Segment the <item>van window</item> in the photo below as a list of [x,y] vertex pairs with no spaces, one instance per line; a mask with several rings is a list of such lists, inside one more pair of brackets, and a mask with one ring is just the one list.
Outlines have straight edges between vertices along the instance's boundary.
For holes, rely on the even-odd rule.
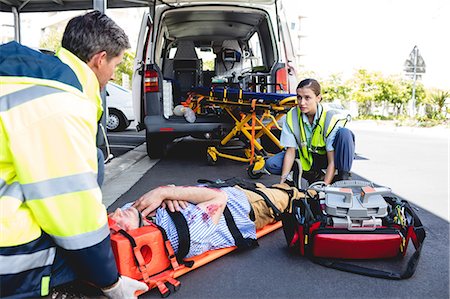
[[262,66],[263,64],[262,52],[261,49],[260,40],[259,36],[257,32],[255,32],[249,40],[248,42],[249,50],[249,57],[245,58],[243,62],[243,67],[246,68],[252,68],[256,66]]
[[213,53],[213,49],[208,47],[203,47],[199,48],[197,47],[195,48],[198,58],[202,60],[202,70],[205,71],[214,71],[214,63],[216,56],[217,55]]
[[175,47],[171,48],[170,47],[169,53],[169,57],[167,58],[171,59],[174,59],[175,55],[177,51],[177,48]]
[[[212,48],[208,48],[202,47],[203,48],[196,47],[195,50],[198,57],[198,58],[202,60],[203,67],[202,68],[203,71],[214,71],[214,61],[216,57],[216,54],[214,54]],[[177,51],[177,47],[169,48],[169,51],[168,58],[173,60]]]

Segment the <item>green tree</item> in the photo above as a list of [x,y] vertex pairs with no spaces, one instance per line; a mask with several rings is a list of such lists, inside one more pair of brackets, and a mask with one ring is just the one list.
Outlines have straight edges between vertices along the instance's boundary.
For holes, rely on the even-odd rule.
[[128,75],[130,80],[130,87],[132,83],[133,67],[133,66],[135,55],[135,53],[128,51],[124,53],[124,55],[122,63],[116,68],[115,73],[115,78],[114,82],[120,85],[122,85],[122,75],[123,73]]
[[61,44],[63,32],[63,29],[58,29],[54,27],[50,27],[49,30],[41,40],[40,39],[39,47],[43,49],[50,50],[56,52],[61,48]]
[[344,102],[348,102],[351,89],[349,86],[345,85],[342,79],[342,74],[332,74],[329,79],[322,82],[322,96],[325,101],[332,101],[338,99]]
[[438,89],[433,89],[428,92],[425,100],[427,117],[430,118],[438,118],[445,117],[444,112],[444,108],[446,99],[450,97],[450,92]]
[[351,91],[350,95],[352,99],[356,100],[358,103],[358,109],[359,114],[363,115],[367,115],[371,114],[372,102],[378,89],[377,82],[379,75],[378,73],[371,73],[364,69],[361,69],[356,72],[352,78],[349,83]]
[[396,79],[392,77],[384,78],[386,77],[378,76],[375,83],[377,86],[376,92],[374,94],[374,99],[375,103],[386,105],[393,104],[396,109],[396,115],[398,115],[400,110],[407,101],[403,96],[401,92],[401,87]]

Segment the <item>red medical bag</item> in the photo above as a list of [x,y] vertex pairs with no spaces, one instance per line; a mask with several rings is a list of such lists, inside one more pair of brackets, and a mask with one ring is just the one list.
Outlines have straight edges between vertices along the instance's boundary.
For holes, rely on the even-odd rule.
[[[313,262],[332,268],[369,276],[391,279],[404,279],[412,276],[416,268],[425,234],[422,224],[409,203],[387,194],[389,189],[366,186],[369,182],[353,181],[338,182],[345,187],[323,187],[305,190],[306,197],[298,200],[293,200],[281,217],[288,247],[293,251],[301,255],[309,257]],[[405,256],[410,238],[416,250],[409,260],[407,268],[403,273],[396,273],[359,266],[343,260],[354,260],[385,259]]]

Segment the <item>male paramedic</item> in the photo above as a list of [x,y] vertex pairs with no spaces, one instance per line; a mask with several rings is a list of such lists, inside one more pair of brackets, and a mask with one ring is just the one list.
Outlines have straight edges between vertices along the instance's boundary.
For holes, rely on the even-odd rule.
[[0,45],[0,257],[0,298],[34,298],[48,295],[52,288],[76,280],[82,280],[101,288],[108,298],[135,298],[135,290],[147,290],[147,285],[126,277],[119,276],[110,245],[106,210],[102,203],[102,195],[97,182],[97,156],[96,143],[97,123],[102,113],[102,109],[99,92],[113,76],[114,69],[121,62],[124,52],[129,46],[128,38],[122,29],[104,14],[94,11],[70,20],[65,30],[61,48],[56,57],[43,54],[14,42]]
[[[305,178],[310,184],[316,181],[323,180],[326,184],[330,184],[334,181],[349,179],[355,151],[354,134],[344,126],[347,121],[346,117],[339,114],[338,111],[325,109],[320,103],[321,99],[321,85],[314,79],[304,79],[297,86],[297,96],[298,106],[293,108],[287,113],[281,134],[280,143],[286,149],[266,160],[265,167],[270,173],[281,175],[281,183],[285,182],[292,170],[296,169],[298,175],[293,178],[295,186],[300,186],[300,178]],[[325,175],[321,170],[326,169]],[[338,173],[335,178],[336,169]]]
[[[238,186],[230,187],[214,188],[198,186],[163,186],[152,190],[142,196],[129,208],[119,209],[109,215],[122,229],[127,230],[135,229],[140,226],[140,212],[144,217],[153,216],[154,222],[165,230],[176,254],[179,250],[179,242],[176,225],[167,210],[173,211],[180,211],[186,220],[190,237],[190,242],[186,257],[192,257],[209,250],[229,247],[237,245],[224,214],[225,207],[228,208],[235,223],[243,238],[254,242],[256,238],[256,230],[274,222],[274,214],[262,196],[250,190],[244,189]],[[290,198],[298,198],[303,195],[294,187],[290,187],[286,184],[275,185],[270,189],[261,184],[257,184],[257,190],[264,193],[269,199],[280,211],[284,211],[288,204]]]

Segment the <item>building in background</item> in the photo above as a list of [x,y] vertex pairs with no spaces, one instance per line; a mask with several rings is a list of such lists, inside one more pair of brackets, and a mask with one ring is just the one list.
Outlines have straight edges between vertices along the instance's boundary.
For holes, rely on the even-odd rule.
[[[68,21],[75,16],[86,13],[88,11],[65,11],[63,12],[52,12],[30,13],[25,13],[21,14],[21,34],[22,44],[34,48],[39,48],[42,42],[50,36],[61,37],[64,29]],[[135,51],[134,47],[137,41],[137,37],[139,33],[140,23],[143,13],[149,8],[126,8],[124,9],[108,9],[106,14],[112,18],[118,25],[124,29],[129,37],[132,47],[131,51]],[[0,42],[5,43],[14,40],[13,17],[12,13],[0,13]],[[51,48],[47,50],[56,50]]]

